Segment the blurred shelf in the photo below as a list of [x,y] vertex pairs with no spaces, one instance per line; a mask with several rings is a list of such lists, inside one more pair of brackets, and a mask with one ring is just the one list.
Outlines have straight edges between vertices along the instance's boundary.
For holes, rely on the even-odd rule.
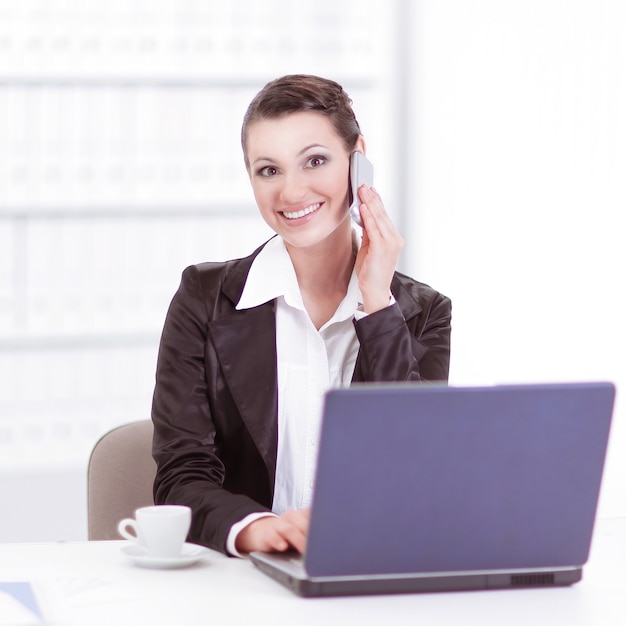
[[258,210],[254,204],[234,203],[209,203],[211,204],[187,205],[121,205],[65,206],[0,206],[0,219],[12,220],[21,218],[62,219],[71,218],[86,219],[103,217],[118,219],[137,218],[156,219],[166,217],[183,218],[187,217],[242,216],[254,216],[258,215]]
[[160,338],[160,332],[116,332],[106,333],[59,334],[57,335],[49,334],[7,337],[0,337],[0,352],[52,351],[56,350],[93,349],[133,349],[152,348],[158,345]]
[[[260,85],[276,77],[269,73],[266,77],[258,76],[246,78],[232,78],[224,77],[208,78],[204,77],[192,78],[181,78],[177,76],[157,76],[153,77],[139,76],[103,76],[99,77],[87,76],[0,76],[0,87],[7,87],[30,88],[36,87],[99,88],[105,87],[120,88],[147,88],[182,89],[258,89]],[[375,89],[379,81],[373,78],[361,78],[346,74],[343,78],[339,75],[336,79],[343,84],[349,84],[351,88],[366,89]]]

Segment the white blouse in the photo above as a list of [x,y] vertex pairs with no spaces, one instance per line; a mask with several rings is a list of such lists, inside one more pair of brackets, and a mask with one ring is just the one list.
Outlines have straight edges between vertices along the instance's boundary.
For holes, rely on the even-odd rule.
[[[298,509],[310,506],[317,459],[317,450],[325,392],[330,388],[350,385],[359,347],[353,321],[367,315],[359,310],[362,300],[355,272],[353,271],[346,295],[330,320],[317,330],[304,307],[295,272],[282,238],[273,237],[254,260],[236,309],[253,308],[276,298],[276,332],[278,399],[278,438],[275,486],[272,512],[279,515],[289,509]],[[232,527],[226,547],[231,554],[238,554],[234,547],[236,534],[251,522],[268,513],[250,515]]]

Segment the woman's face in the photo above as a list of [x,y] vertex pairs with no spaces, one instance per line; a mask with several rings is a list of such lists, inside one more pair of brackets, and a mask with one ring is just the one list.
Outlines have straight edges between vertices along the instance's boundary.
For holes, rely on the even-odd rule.
[[[349,153],[329,120],[320,113],[307,111],[283,115],[278,118],[254,121],[248,128],[246,145],[248,161],[248,171],[256,201],[265,222],[288,243],[296,247],[312,246],[326,239],[342,224],[346,223],[349,229],[348,204]],[[364,152],[364,144],[361,137],[354,148]]]

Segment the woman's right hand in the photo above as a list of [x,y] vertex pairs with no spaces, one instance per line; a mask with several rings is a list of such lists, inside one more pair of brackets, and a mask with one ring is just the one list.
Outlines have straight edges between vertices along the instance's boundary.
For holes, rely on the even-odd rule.
[[355,267],[363,300],[363,310],[367,313],[373,313],[389,305],[391,292],[391,284],[401,252],[404,246],[404,240],[395,227],[385,208],[381,197],[375,189],[363,184],[358,191],[361,202],[360,209],[364,228],[362,242],[356,258]]
[[305,508],[300,510],[290,510],[279,516],[264,517],[254,521],[239,532],[235,542],[236,549],[242,554],[255,551],[266,552],[283,552],[291,548],[301,553],[305,550],[309,524],[310,510]]

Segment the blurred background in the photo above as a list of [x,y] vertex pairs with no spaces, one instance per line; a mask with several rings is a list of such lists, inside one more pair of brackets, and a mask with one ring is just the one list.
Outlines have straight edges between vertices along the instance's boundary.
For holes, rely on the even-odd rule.
[[619,389],[599,515],[626,516],[626,425],[620,391],[626,381],[626,298],[624,294],[626,179],[626,6],[619,0],[415,0],[320,0],[316,3],[190,0],[0,0],[0,541],[78,540],[86,538],[86,468],[90,451],[100,435],[120,424],[149,417],[159,336],[168,305],[187,264],[246,255],[272,234],[257,214],[238,142],[242,117],[250,100],[267,81],[286,73],[316,73],[339,81],[351,95],[376,171],[376,184],[407,243],[399,269],[447,294],[453,301],[452,385],[611,379]]

